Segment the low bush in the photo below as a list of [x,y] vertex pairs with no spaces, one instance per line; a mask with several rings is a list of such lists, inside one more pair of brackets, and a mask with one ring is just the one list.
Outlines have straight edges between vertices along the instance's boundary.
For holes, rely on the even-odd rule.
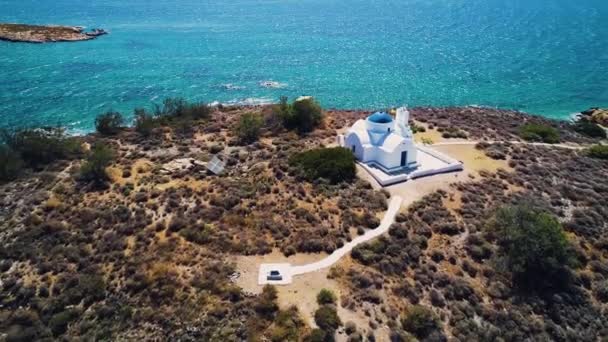
[[271,285],[265,285],[263,289],[262,294],[258,297],[255,307],[256,312],[265,318],[272,318],[278,310],[277,297],[277,291],[275,287]]
[[143,108],[135,109],[134,115],[135,117],[134,126],[136,131],[142,135],[146,137],[151,135],[154,129],[157,125],[155,120],[153,116],[149,114]]
[[297,154],[291,157],[289,161],[290,165],[294,168],[296,173],[311,181],[322,178],[326,179],[332,183],[336,183],[353,180],[356,174],[355,160],[353,155],[350,150],[340,147],[334,148],[324,148],[311,150]]
[[274,325],[270,332],[270,340],[274,342],[293,341],[298,341],[301,330],[305,327],[305,323],[300,316],[297,307],[293,306],[288,309],[283,311],[279,311],[274,321]]
[[600,126],[594,123],[587,120],[581,120],[576,122],[574,126],[575,130],[580,133],[594,138],[606,138],[607,136],[606,130]]
[[312,330],[309,335],[304,338],[304,342],[326,342],[327,340],[327,333],[321,329],[316,328]]
[[608,303],[608,281],[606,280],[596,284],[593,288],[593,292],[598,301],[605,303]]
[[0,182],[9,181],[15,179],[23,168],[23,162],[18,154],[11,149],[5,145],[0,145]]
[[442,132],[442,137],[447,139],[448,138],[457,138],[466,139],[468,136],[466,132],[458,128],[450,127],[451,128],[443,129]]
[[334,306],[328,305],[323,305],[316,310],[314,316],[315,322],[320,329],[324,330],[327,334],[333,335],[334,331],[340,327],[342,323],[338,315],[336,310]]
[[95,126],[97,132],[103,135],[112,135],[118,133],[124,124],[124,120],[122,114],[118,112],[109,111],[103,114],[98,115],[95,120]]
[[52,332],[56,336],[63,334],[67,330],[68,324],[79,316],[75,310],[70,309],[61,312],[52,316],[48,324]]
[[163,101],[162,105],[154,104],[154,116],[158,118],[161,122],[168,123],[171,121],[179,119],[184,119],[199,120],[208,118],[211,112],[211,108],[205,103],[189,103],[182,98],[167,98]]
[[523,139],[528,141],[549,143],[551,144],[558,143],[560,138],[558,130],[550,126],[543,125],[539,124],[526,124],[521,126],[519,130],[519,136]]
[[179,230],[179,234],[181,235],[187,240],[194,243],[203,244],[210,242],[210,231],[209,227],[204,225],[200,226],[196,225]]
[[586,150],[586,155],[593,158],[600,159],[608,159],[608,145],[594,145]]
[[51,127],[44,127],[33,129],[5,130],[0,132],[0,139],[15,153],[17,153],[27,166],[33,167],[37,168],[51,163],[57,160],[76,156],[81,152],[81,148],[80,144],[76,138],[68,136],[63,128]]
[[109,180],[109,176],[107,173],[106,169],[111,163],[114,158],[114,152],[107,146],[100,144],[96,144],[92,149],[88,156],[86,161],[82,167],[81,166],[80,175],[81,179],[87,181],[91,181],[97,184],[102,184]]
[[317,302],[319,305],[330,304],[334,304],[336,301],[336,297],[334,293],[330,290],[327,289],[323,289],[318,293],[317,298]]
[[179,133],[189,133],[191,128],[190,121],[206,119],[211,115],[211,109],[206,103],[190,103],[182,98],[166,98],[162,104],[154,104],[151,114],[142,108],[135,109],[135,120],[134,125],[137,132],[144,136],[149,136],[156,127],[163,125],[174,125]]
[[235,129],[235,133],[241,143],[248,144],[252,143],[258,140],[261,130],[263,122],[262,118],[259,114],[251,113],[246,113],[240,117]]
[[440,329],[440,322],[437,316],[433,312],[433,311],[423,306],[417,305],[410,308],[402,318],[401,322],[403,329],[411,333],[418,338],[422,339],[428,336],[432,333]]

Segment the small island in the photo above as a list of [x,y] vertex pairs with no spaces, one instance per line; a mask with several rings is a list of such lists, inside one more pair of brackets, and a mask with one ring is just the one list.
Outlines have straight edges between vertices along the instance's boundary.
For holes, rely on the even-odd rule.
[[15,42],[40,43],[53,42],[65,42],[84,41],[94,39],[99,36],[107,34],[107,31],[100,29],[94,29],[90,31],[85,31],[84,27],[76,26],[44,26],[20,24],[16,24],[0,23],[0,40]]

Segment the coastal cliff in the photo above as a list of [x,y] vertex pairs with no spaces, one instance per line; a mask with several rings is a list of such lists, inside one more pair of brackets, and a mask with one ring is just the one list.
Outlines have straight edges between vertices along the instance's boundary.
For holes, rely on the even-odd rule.
[[43,26],[19,24],[12,24],[2,23],[0,26],[0,40],[15,42],[42,43],[49,42],[65,42],[84,41],[94,39],[108,33],[104,30],[100,29],[95,29],[89,32],[84,31],[83,27],[59,26]]

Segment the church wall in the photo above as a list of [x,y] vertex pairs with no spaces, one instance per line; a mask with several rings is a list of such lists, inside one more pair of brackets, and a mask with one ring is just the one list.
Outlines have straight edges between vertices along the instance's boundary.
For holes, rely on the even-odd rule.
[[352,146],[355,146],[355,158],[361,161],[365,161],[364,159],[365,155],[365,152],[361,144],[359,137],[355,133],[351,133],[346,136],[345,143],[345,148],[352,150]]

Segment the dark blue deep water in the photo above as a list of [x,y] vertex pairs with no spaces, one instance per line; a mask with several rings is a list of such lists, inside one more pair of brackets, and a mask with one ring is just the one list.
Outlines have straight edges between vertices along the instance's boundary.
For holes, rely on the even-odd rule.
[[[168,96],[182,96],[192,100],[230,102],[260,102],[276,100],[280,96],[315,95],[325,107],[350,108],[379,108],[398,105],[480,105],[515,109],[561,119],[592,106],[608,106],[608,0],[205,0],[0,0],[0,22],[79,25],[109,29],[111,34],[94,41],[37,45],[0,42],[0,126],[51,124],[68,124],[74,131],[91,130],[96,114],[112,108],[130,115],[132,108],[147,105]],[[267,88],[259,85],[265,81],[279,82],[279,88]]]

